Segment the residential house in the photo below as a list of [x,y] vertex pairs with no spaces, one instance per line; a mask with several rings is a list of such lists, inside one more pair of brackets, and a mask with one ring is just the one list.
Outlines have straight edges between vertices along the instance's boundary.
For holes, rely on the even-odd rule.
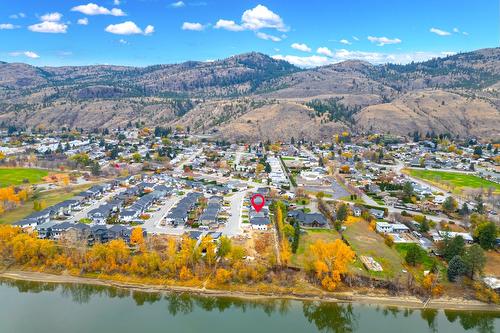
[[250,219],[250,223],[252,227],[252,229],[257,230],[267,230],[270,224],[270,222],[269,217],[254,217]]
[[288,213],[288,217],[294,218],[303,227],[324,227],[328,226],[328,223],[325,217],[320,213],[305,213],[301,210],[295,210]]

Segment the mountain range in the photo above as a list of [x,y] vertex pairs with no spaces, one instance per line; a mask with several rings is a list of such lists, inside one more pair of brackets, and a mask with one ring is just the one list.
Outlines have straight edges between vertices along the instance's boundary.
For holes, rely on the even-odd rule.
[[83,66],[37,67],[26,64],[0,62],[0,124],[34,128],[123,128],[129,123],[142,123],[146,126],[183,126],[193,133],[212,134],[223,139],[252,141],[300,139],[327,140],[340,131],[386,133],[405,135],[418,132],[424,135],[431,132],[463,138],[473,137],[500,140],[500,48],[490,48],[438,58],[419,63],[374,65],[366,62],[352,60],[310,69],[301,69],[287,62],[254,52],[211,62],[190,61],[178,64],[137,67],[102,65]]

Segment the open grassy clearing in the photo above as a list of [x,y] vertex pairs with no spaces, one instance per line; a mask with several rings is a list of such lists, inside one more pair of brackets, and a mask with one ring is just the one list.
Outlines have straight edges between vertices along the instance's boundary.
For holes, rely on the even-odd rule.
[[489,251],[485,252],[487,260],[486,263],[484,270],[484,274],[488,276],[496,276],[496,277],[500,276],[500,253],[499,253],[495,251]]
[[25,168],[0,168],[0,187],[6,187],[12,185],[19,185],[24,183],[24,180],[28,180],[30,184],[42,182],[43,177],[45,177],[50,173],[46,170],[41,169]]
[[437,171],[433,170],[413,169],[405,169],[405,172],[409,173],[413,177],[425,180],[437,186],[448,190],[452,187],[459,191],[465,188],[493,188],[496,192],[500,192],[500,184],[481,178],[472,174],[469,174],[457,172]]
[[299,245],[296,253],[292,257],[291,262],[293,266],[304,267],[305,262],[306,260],[305,253],[313,243],[320,239],[326,242],[331,242],[337,239],[340,239],[340,236],[337,231],[329,229],[302,229],[302,232],[300,236]]
[[[67,191],[60,189],[49,191],[41,192],[38,199],[39,201],[43,201],[46,205],[48,207],[63,201],[71,198],[77,194],[91,187],[92,184],[85,184],[72,187]],[[32,198],[22,205],[12,210],[6,212],[0,216],[0,224],[11,224],[17,221],[22,219],[31,214],[35,211]]]
[[343,233],[344,238],[345,238],[356,253],[358,257],[362,255],[372,257],[382,266],[384,272],[377,272],[367,271],[363,266],[359,259],[357,259],[354,265],[355,273],[366,274],[373,277],[386,278],[392,278],[404,273],[401,271],[404,269],[401,256],[393,249],[385,245],[383,237],[374,232],[365,221],[352,222],[346,225],[346,229]]

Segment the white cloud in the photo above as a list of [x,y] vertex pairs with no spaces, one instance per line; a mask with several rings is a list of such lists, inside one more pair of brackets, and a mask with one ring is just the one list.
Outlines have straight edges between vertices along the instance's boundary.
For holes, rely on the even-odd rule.
[[181,29],[184,30],[197,31],[201,31],[205,29],[205,27],[204,25],[200,23],[190,22],[184,22],[182,25]]
[[256,7],[246,10],[242,15],[240,24],[232,20],[219,19],[213,28],[219,29],[223,29],[231,31],[239,31],[248,30],[257,31],[263,29],[274,29],[282,32],[290,30],[284,23],[283,19],[277,14],[268,9],[266,6],[258,5]]
[[14,19],[25,18],[26,16],[26,14],[22,12],[14,14],[13,14],[9,16],[9,18]]
[[105,31],[114,34],[123,35],[127,35],[140,34],[149,35],[153,33],[154,32],[154,28],[152,25],[148,25],[144,30],[144,31],[135,24],[134,22],[130,21],[126,21],[126,22],[115,24],[108,25],[105,29]]
[[452,51],[444,51],[440,53],[444,56],[451,56],[456,54],[456,52]]
[[66,33],[67,29],[67,25],[63,23],[50,21],[44,21],[39,23],[31,25],[28,28],[30,31],[42,33]]
[[214,27],[216,29],[223,29],[231,31],[242,31],[246,29],[240,25],[238,25],[235,21],[229,20],[219,19],[216,23]]
[[48,13],[40,17],[41,21],[59,22],[61,19],[63,15],[62,14],[57,12],[52,12],[54,13]]
[[120,44],[127,45],[129,44],[127,40],[123,39],[119,39],[118,41]]
[[119,6],[121,3],[121,1],[119,0],[114,0],[113,2],[115,6]]
[[11,56],[17,57],[20,56],[24,56],[32,59],[36,59],[40,57],[38,54],[32,51],[15,51],[17,52],[12,52],[8,54]]
[[311,52],[311,48],[306,45],[307,44],[301,43],[294,43],[290,46],[294,49],[299,50],[305,52]]
[[342,44],[349,45],[353,44],[352,43],[346,39],[341,39],[339,42]]
[[169,5],[174,8],[178,8],[185,7],[185,3],[182,1],[176,1],[178,2],[174,2]]
[[380,37],[368,36],[367,38],[370,42],[375,43],[377,43],[378,46],[383,46],[389,44],[398,44],[402,42],[399,38],[389,39],[391,38],[384,37]]
[[144,30],[144,35],[150,35],[154,33],[155,31],[155,30],[154,26],[150,25],[148,25]]
[[247,10],[243,13],[242,18],[242,25],[246,28],[250,30],[257,30],[265,28],[271,28],[275,29],[279,31],[287,31],[288,29],[285,25],[281,17],[267,8],[266,6],[261,5],[257,5],[255,8]]
[[301,67],[315,67],[322,66],[326,65],[330,63],[330,61],[327,57],[314,55],[310,56],[304,57],[289,55],[275,55],[271,57],[278,60],[284,60],[294,65]]
[[450,32],[446,31],[445,31],[437,28],[432,27],[429,31],[436,34],[440,36],[447,36],[451,34]]
[[12,23],[4,23],[0,24],[0,30],[10,30],[19,28],[19,26],[11,24]]
[[359,41],[359,38],[355,36],[352,36],[352,37],[355,41]]
[[325,56],[332,57],[333,55],[332,51],[329,48],[325,47],[319,47],[316,51],[317,53]]
[[348,60],[360,60],[369,62],[373,64],[395,63],[402,64],[406,64],[412,62],[412,61],[417,62],[425,61],[430,59],[455,54],[454,52],[424,52],[402,53],[385,53],[375,52],[351,51],[344,49],[334,51],[331,57],[323,56],[304,56],[306,57],[287,55],[276,55],[272,58],[285,60],[299,67],[314,67],[337,63]]
[[89,21],[88,18],[84,17],[86,18],[82,18],[77,20],[77,24],[82,25],[88,25]]
[[121,9],[117,8],[112,8],[111,10],[93,3],[87,3],[89,4],[76,6],[71,9],[71,11],[79,12],[88,15],[103,15],[122,16],[126,16],[126,15]]
[[453,29],[453,33],[460,34],[461,32],[461,34],[466,36],[470,35],[468,33],[464,31],[460,31],[460,29],[456,27],[454,28]]
[[280,37],[271,35],[261,32],[257,32],[256,35],[259,38],[265,40],[269,40],[274,42],[278,42],[282,40]]

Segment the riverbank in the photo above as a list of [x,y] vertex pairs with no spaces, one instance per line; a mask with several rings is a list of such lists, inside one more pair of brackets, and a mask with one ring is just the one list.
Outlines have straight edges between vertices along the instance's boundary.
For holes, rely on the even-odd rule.
[[201,295],[221,297],[233,297],[247,299],[290,299],[306,301],[313,301],[368,304],[420,309],[426,308],[431,309],[486,311],[500,312],[500,306],[492,304],[483,303],[478,301],[455,298],[445,298],[433,299],[427,302],[423,302],[419,298],[411,296],[392,296],[364,295],[353,292],[346,292],[328,293],[318,291],[318,294],[280,294],[222,290],[191,287],[164,285],[147,285],[134,283],[66,275],[58,275],[45,273],[15,270],[8,270],[0,273],[0,278],[15,280],[38,282],[45,283],[78,284],[112,287],[137,291],[155,293],[178,292],[184,292]]

